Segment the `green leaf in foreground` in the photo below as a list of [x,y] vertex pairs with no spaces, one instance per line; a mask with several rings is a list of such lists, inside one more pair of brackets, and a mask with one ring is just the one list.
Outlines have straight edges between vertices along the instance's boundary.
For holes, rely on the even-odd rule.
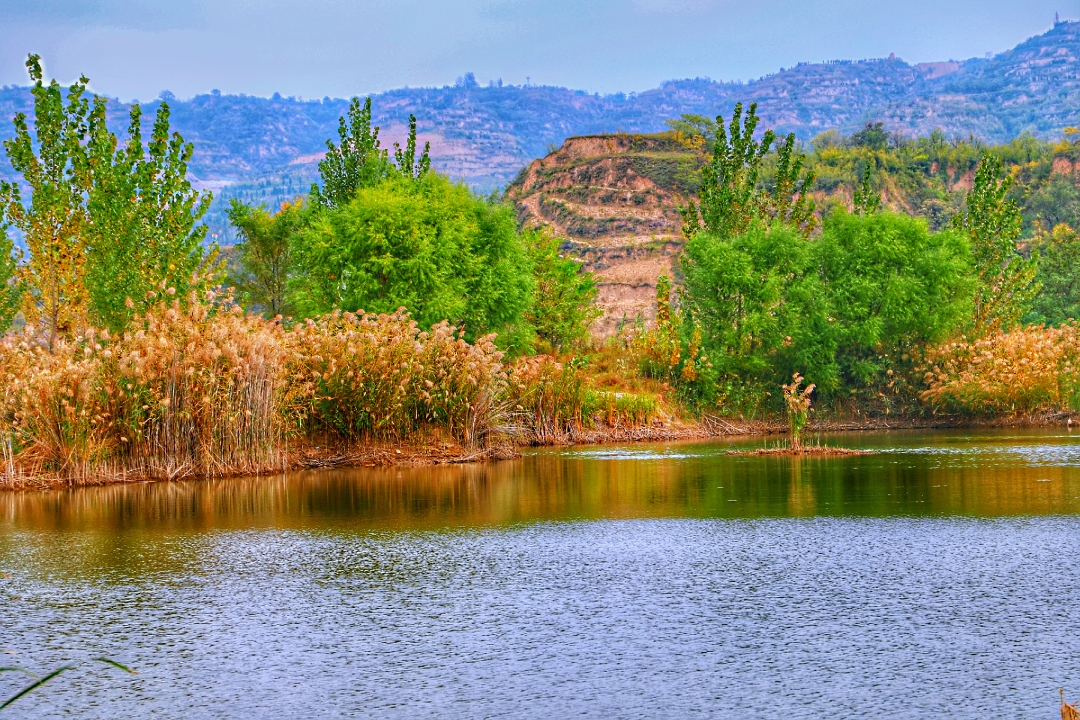
[[[77,664],[68,664],[55,669],[43,677],[39,678],[33,673],[23,668],[17,667],[0,667],[0,672],[20,672],[36,678],[34,682],[0,704],[0,712],[18,700],[36,689],[41,687],[59,675],[74,668]],[[116,661],[104,657],[92,658],[92,661],[106,664],[130,674],[135,675],[139,673]]]

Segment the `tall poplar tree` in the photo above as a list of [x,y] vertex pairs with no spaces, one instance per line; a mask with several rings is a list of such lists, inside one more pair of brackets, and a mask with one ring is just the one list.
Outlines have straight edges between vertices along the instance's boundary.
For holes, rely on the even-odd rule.
[[191,290],[202,290],[215,281],[218,270],[212,262],[217,250],[203,248],[207,227],[199,222],[208,209],[212,195],[195,191],[186,175],[194,147],[169,129],[170,110],[167,103],[160,104],[148,144],[144,148],[141,123],[142,111],[138,104],[132,105],[126,143],[121,148],[115,136],[105,128],[103,107],[99,123],[95,123],[90,141],[91,181],[86,202],[91,223],[87,230],[88,246],[86,276],[92,319],[115,329],[123,327],[135,313],[144,309],[157,290],[171,288],[183,299]]
[[762,162],[776,141],[775,133],[768,129],[758,141],[754,136],[759,121],[756,104],[751,104],[744,118],[742,103],[737,103],[727,129],[720,115],[708,128],[716,134],[712,144],[712,158],[702,169],[702,180],[698,203],[691,202],[683,209],[684,233],[688,238],[702,231],[722,238],[744,232],[758,219],[768,224],[779,223],[795,227],[806,237],[815,227],[814,205],[807,192],[814,179],[813,171],[804,171],[804,157],[796,149],[794,134],[790,134],[776,146],[777,156],[776,171],[768,183],[761,176]]
[[61,334],[81,329],[87,324],[88,295],[85,280],[87,247],[85,230],[90,222],[84,200],[89,184],[89,159],[86,143],[90,130],[91,103],[87,95],[88,78],[83,76],[68,89],[66,102],[60,85],[54,80],[45,85],[39,55],[30,55],[26,63],[33,84],[34,110],[34,134],[30,132],[26,115],[20,112],[14,117],[15,135],[2,143],[14,170],[21,175],[31,198],[24,202],[20,183],[0,182],[0,199],[7,222],[22,232],[29,255],[19,274],[26,288],[22,309],[28,323],[40,325],[51,348]]
[[155,289],[172,288],[183,297],[190,290],[210,283],[206,253],[202,245],[207,228],[199,223],[212,198],[193,189],[185,174],[194,148],[169,129],[169,107],[164,102],[159,108],[148,146],[144,148],[139,105],[132,106],[127,140],[123,148],[107,126],[107,98],[88,95],[86,76],[71,86],[66,98],[55,79],[46,85],[39,56],[31,54],[26,64],[33,82],[34,112],[33,133],[25,114],[15,115],[15,135],[3,144],[13,168],[22,175],[23,183],[0,183],[0,201],[5,221],[23,233],[28,255],[18,274],[25,291],[21,307],[28,322],[39,326],[51,348],[61,335],[76,333],[92,323],[119,329],[147,303]]
[[1039,290],[1036,278],[1038,257],[1025,258],[1018,250],[1017,243],[1022,232],[1022,217],[1018,205],[1007,196],[1012,184],[1012,176],[1002,176],[1002,161],[987,153],[980,162],[972,188],[967,197],[965,210],[953,219],[953,226],[970,236],[977,278],[973,321],[975,333],[980,336],[1009,326],[1017,322],[1030,307]]

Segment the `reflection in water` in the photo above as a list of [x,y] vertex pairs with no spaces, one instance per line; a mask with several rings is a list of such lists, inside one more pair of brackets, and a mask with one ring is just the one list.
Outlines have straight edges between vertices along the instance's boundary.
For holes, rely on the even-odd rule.
[[[12,708],[12,717],[509,717],[999,717],[1040,718],[1054,712],[1058,685],[1080,687],[1080,660],[1072,642],[1080,615],[1080,439],[1063,432],[1002,433],[892,433],[830,440],[880,450],[877,455],[817,458],[733,457],[726,443],[563,449],[490,465],[311,472],[272,477],[0,494],[0,646],[12,663],[48,669],[68,660],[105,655],[139,668],[138,678],[75,672]],[[0,674],[0,698],[17,685]]]
[[986,517],[1080,512],[1080,436],[1012,433],[1006,434],[897,434],[847,438],[880,451],[877,455],[821,458],[733,457],[726,454],[729,444],[691,444],[650,448],[545,450],[518,460],[485,465],[317,471],[274,477],[148,484],[0,495],[0,521],[12,527],[55,530],[148,528],[196,531],[215,528],[260,527],[330,527],[402,529],[502,525],[534,521],[603,518],[684,517],[738,518],[831,515],[883,516],[962,515]]

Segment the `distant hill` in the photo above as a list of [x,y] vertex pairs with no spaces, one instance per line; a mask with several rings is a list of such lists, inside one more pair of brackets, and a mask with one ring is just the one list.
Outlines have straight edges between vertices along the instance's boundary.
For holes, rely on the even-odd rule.
[[[949,136],[974,136],[1001,143],[1027,131],[1041,137],[1057,136],[1064,127],[1080,123],[1080,23],[1060,23],[1050,30],[992,58],[910,65],[896,58],[804,64],[746,83],[700,79],[671,81],[642,93],[599,95],[557,87],[478,85],[469,73],[454,87],[397,89],[373,97],[376,119],[388,141],[403,139],[409,113],[418,116],[421,139],[430,141],[436,168],[485,192],[503,188],[533,159],[544,155],[571,136],[616,132],[645,133],[663,130],[668,119],[687,113],[728,116],[735,101],[758,102],[764,125],[808,141],[827,129],[852,132],[871,120],[882,120],[889,130],[922,136],[939,127]],[[212,230],[224,232],[223,201],[231,196],[272,205],[307,189],[326,139],[334,137],[338,117],[347,109],[346,99],[305,100],[211,93],[186,100],[170,99],[176,129],[197,146],[191,170],[201,185],[219,195],[211,219]],[[19,87],[0,88],[0,119],[30,108],[29,90]],[[121,129],[126,108],[116,102],[117,129]],[[0,139],[11,134],[11,123],[0,123]],[[0,175],[10,175],[10,167],[0,167]]]

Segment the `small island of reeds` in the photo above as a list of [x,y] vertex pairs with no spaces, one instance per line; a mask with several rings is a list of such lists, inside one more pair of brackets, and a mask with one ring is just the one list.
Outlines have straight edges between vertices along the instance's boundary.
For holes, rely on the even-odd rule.
[[873,451],[833,447],[818,443],[803,443],[802,434],[807,425],[812,402],[811,396],[815,388],[813,384],[801,389],[804,379],[799,373],[795,373],[790,382],[782,386],[783,394],[786,406],[788,422],[788,437],[786,442],[782,442],[775,446],[746,451],[728,451],[732,455],[757,455],[810,456],[859,455],[873,454]]

